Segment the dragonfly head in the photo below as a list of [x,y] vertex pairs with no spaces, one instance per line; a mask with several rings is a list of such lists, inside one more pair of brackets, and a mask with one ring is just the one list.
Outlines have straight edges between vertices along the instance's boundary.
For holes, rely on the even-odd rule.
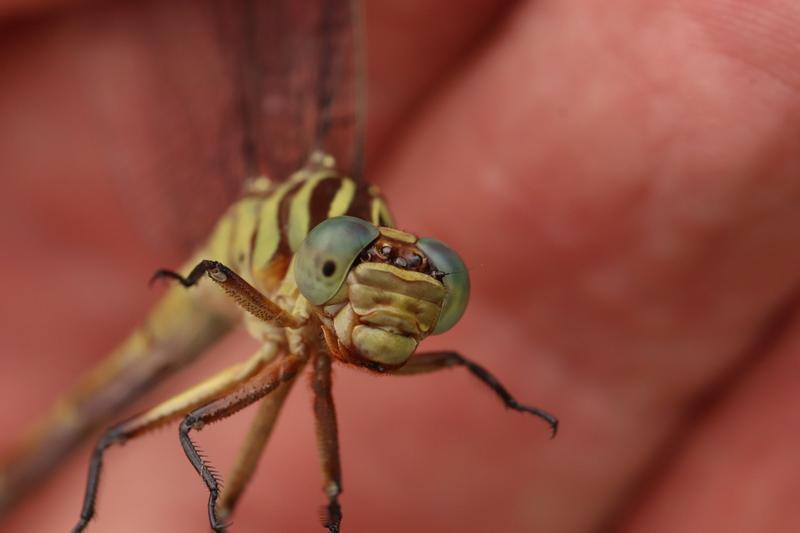
[[436,239],[422,238],[395,229],[375,226],[363,220],[351,217],[336,217],[324,221],[311,231],[295,256],[295,280],[303,296],[316,307],[329,326],[328,333],[335,333],[335,340],[326,335],[330,351],[335,357],[379,371],[385,371],[402,366],[414,352],[419,342],[428,335],[441,333],[451,328],[463,314],[469,297],[469,277],[463,262],[450,248]]

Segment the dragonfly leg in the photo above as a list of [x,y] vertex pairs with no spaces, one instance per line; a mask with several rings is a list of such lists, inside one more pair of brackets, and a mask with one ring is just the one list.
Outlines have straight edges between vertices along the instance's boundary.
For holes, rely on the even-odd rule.
[[76,533],[82,532],[94,516],[96,499],[102,467],[104,453],[109,447],[126,442],[151,430],[178,419],[194,409],[224,395],[242,381],[256,374],[273,354],[274,346],[266,345],[258,353],[247,361],[226,369],[203,382],[130,419],[111,428],[99,439],[91,456],[88,477],[80,519],[72,531]]
[[281,327],[296,328],[301,327],[305,322],[301,319],[293,315],[266,297],[258,290],[232,270],[220,262],[209,260],[201,260],[193,269],[188,276],[184,277],[173,271],[162,269],[157,271],[151,279],[151,284],[155,279],[167,278],[176,280],[187,288],[196,285],[205,274],[224,289],[243,309],[262,321],[275,323]]
[[324,479],[323,489],[329,499],[328,505],[323,511],[324,515],[323,525],[332,533],[339,533],[342,516],[341,508],[338,501],[338,497],[342,490],[337,423],[332,393],[331,358],[326,352],[316,352],[313,362],[312,387],[314,394],[314,407],[318,447]]
[[398,375],[410,375],[430,372],[446,368],[457,366],[465,367],[470,373],[492,389],[498,397],[502,400],[506,407],[521,412],[527,412],[545,420],[550,426],[553,438],[556,434],[559,422],[555,416],[540,408],[519,403],[491,373],[479,365],[456,352],[449,351],[422,353],[414,356],[402,367],[391,373]]
[[292,380],[281,385],[269,395],[261,400],[257,412],[223,490],[217,506],[217,516],[224,521],[232,514],[241,496],[251,479],[264,448],[271,434],[279,413],[288,394],[296,380]]
[[214,531],[221,532],[226,528],[217,515],[217,503],[221,490],[221,484],[216,473],[203,458],[189,435],[191,430],[200,430],[205,425],[228,417],[262,398],[282,385],[294,379],[306,361],[304,356],[290,354],[274,361],[248,380],[240,383],[227,394],[190,412],[179,425],[179,437],[185,454],[206,485],[209,491],[208,513],[210,525]]

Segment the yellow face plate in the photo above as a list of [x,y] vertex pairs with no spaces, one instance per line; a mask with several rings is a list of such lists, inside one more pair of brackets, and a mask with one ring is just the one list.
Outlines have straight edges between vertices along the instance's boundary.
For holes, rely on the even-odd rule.
[[417,241],[417,237],[415,235],[399,230],[393,228],[385,227],[380,227],[379,230],[382,235],[388,238],[407,243],[413,244]]

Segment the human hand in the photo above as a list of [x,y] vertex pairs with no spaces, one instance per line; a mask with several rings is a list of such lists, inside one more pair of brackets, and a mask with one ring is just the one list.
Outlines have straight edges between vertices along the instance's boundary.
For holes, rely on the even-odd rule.
[[[796,312],[800,181],[798,78],[800,51],[792,37],[798,14],[793,6],[693,3],[600,5],[529,2],[506,7],[476,2],[470,6],[398,6],[371,4],[366,8],[370,46],[370,176],[384,188],[401,227],[447,241],[470,265],[474,295],[468,313],[453,332],[425,343],[431,348],[455,348],[491,369],[520,400],[549,409],[560,417],[563,429],[553,442],[540,421],[506,411],[465,374],[379,379],[339,368],[335,382],[344,468],[344,529],[352,531],[766,531],[794,531],[799,526],[791,505],[800,480],[792,458],[800,440],[794,412],[800,368]],[[4,326],[6,372],[2,377],[6,427],[17,428],[45,407],[140,318],[153,295],[143,287],[152,270],[178,259],[153,254],[142,242],[104,174],[102,139],[85,113],[99,104],[70,85],[70,46],[96,47],[73,29],[90,10],[101,22],[105,5],[55,14],[5,38],[7,80],[0,106],[7,112],[2,159],[12,181],[3,201],[7,250],[13,250]],[[109,454],[96,530],[195,530],[205,528],[204,490],[183,458],[174,432],[166,430]],[[234,518],[234,531],[310,531],[321,501],[309,404],[299,386],[282,416],[257,477]],[[11,530],[54,531],[71,526],[80,507],[88,453],[87,447],[6,522]],[[210,428],[199,437],[222,472],[237,450],[247,415]],[[234,341],[139,405],[144,407],[250,352]],[[63,87],[62,99],[46,99],[53,87]]]

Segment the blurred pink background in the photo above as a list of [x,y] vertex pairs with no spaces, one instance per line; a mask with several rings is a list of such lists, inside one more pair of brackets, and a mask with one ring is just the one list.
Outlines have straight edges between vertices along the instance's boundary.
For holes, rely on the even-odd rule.
[[[474,299],[455,330],[425,343],[425,349],[455,348],[489,368],[520,401],[544,407],[562,418],[562,433],[552,442],[543,422],[504,410],[495,397],[461,370],[414,378],[378,377],[340,366],[334,374],[342,453],[344,532],[402,532],[787,531],[800,530],[793,503],[800,486],[796,455],[800,442],[797,415],[800,337],[794,312],[800,274],[797,100],[739,63],[714,62],[696,51],[711,43],[787,73],[800,64],[797,45],[767,47],[698,8],[621,3],[616,11],[583,3],[403,2],[385,0],[367,6],[370,107],[368,170],[390,200],[400,227],[449,242],[471,267]],[[159,228],[158,216],[137,219],[113,176],[121,159],[158,158],[159,142],[134,127],[141,115],[164,113],[149,93],[147,59],[130,53],[126,39],[141,7],[135,3],[46,4],[9,6],[0,31],[0,217],[5,279],[0,319],[0,451],[125,335],[159,295],[145,285],[154,268],[178,266],[180,253],[147,241],[140,225]],[[175,428],[168,428],[108,452],[96,519],[89,531],[206,531],[206,490],[182,453]],[[317,509],[323,504],[308,386],[303,382],[291,394],[253,483],[234,517],[232,531],[320,532]],[[79,514],[90,447],[88,443],[0,524],[0,530],[39,533],[68,530]],[[144,408],[250,354],[254,343],[238,333],[190,368],[142,399],[130,411]],[[253,413],[249,410],[203,431],[197,438],[224,476]],[[798,20],[797,9],[784,6],[755,14],[779,34]],[[116,94],[102,91],[109,72],[129,80]],[[183,4],[170,5],[161,21],[179,28]],[[720,21],[698,32],[683,19]]]

